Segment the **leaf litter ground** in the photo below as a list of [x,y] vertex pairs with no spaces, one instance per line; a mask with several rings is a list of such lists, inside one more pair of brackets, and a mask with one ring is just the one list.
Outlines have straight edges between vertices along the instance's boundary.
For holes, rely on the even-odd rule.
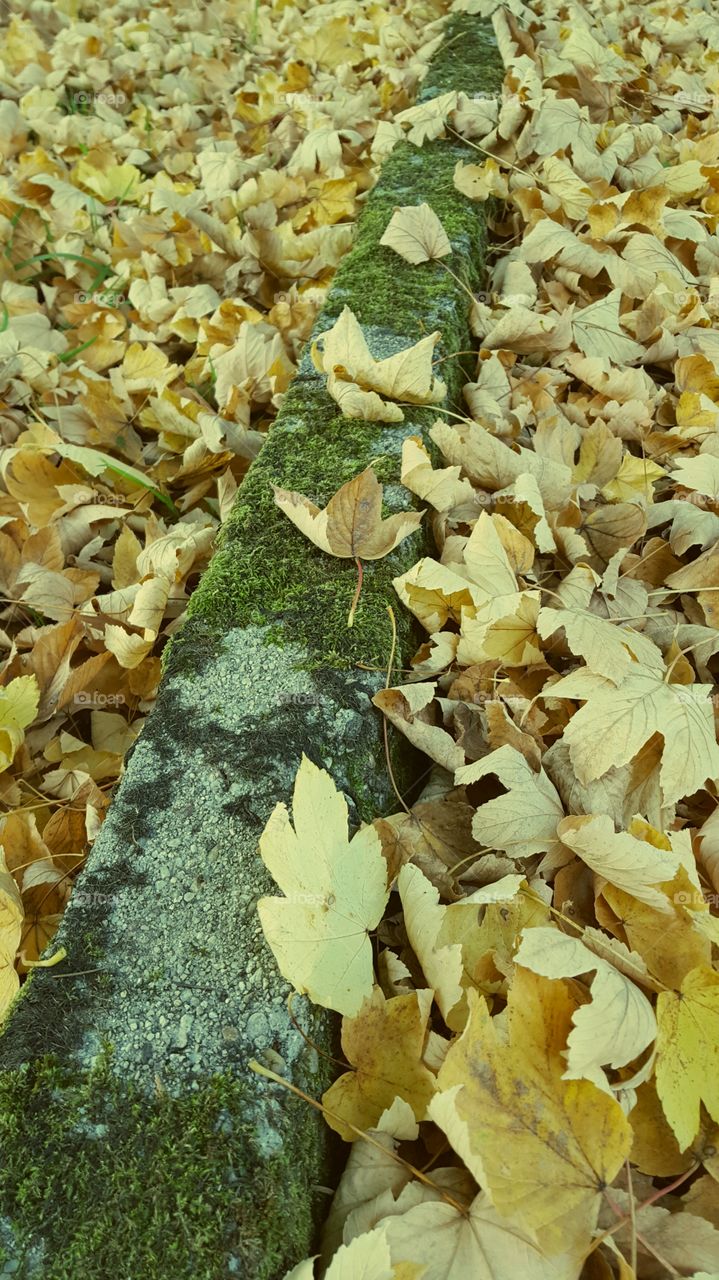
[[[9,994],[22,931],[54,889],[56,917],[82,854],[68,824],[79,811],[87,840],[157,681],[157,649],[176,623],[244,466],[255,450],[341,252],[361,182],[345,152],[361,142],[378,159],[404,130],[414,144],[457,132],[477,148],[477,164],[457,166],[457,188],[492,207],[497,254],[488,295],[470,303],[479,356],[464,419],[436,420],[433,458],[418,439],[406,441],[402,481],[432,510],[437,551],[395,582],[398,596],[429,636],[410,672],[375,698],[386,719],[429,757],[422,798],[349,838],[345,803],[324,771],[303,760],[297,774],[292,819],[281,802],[263,837],[262,854],[285,896],[261,901],[260,915],[283,972],[308,997],[343,1014],[344,1068],[322,1101],[329,1124],[354,1145],[326,1225],[321,1267],[335,1277],[712,1277],[719,1267],[719,1052],[717,748],[714,691],[719,494],[716,315],[717,125],[713,48],[703,5],[512,3],[493,18],[507,73],[499,100],[452,94],[397,114],[417,67],[402,55],[382,99],[371,77],[352,81],[353,111],[287,125],[269,112],[280,82],[271,58],[293,32],[273,34],[262,8],[250,17],[243,90],[230,89],[238,52],[219,40],[159,68],[166,15],[127,27],[118,83],[93,93],[93,144],[31,70],[56,55],[58,85],[65,84],[77,29],[63,19],[49,46],[19,17],[5,35],[13,85],[6,204],[10,264],[33,274],[3,285],[7,367],[4,529],[8,566],[3,734],[7,862],[2,901]],[[368,365],[360,328],[347,315],[328,343],[347,357],[321,365],[347,416],[395,421],[409,393]],[[368,33],[339,15],[308,36],[305,14],[294,76],[331,75],[358,54]],[[411,263],[443,258],[446,237],[434,211],[424,206],[394,214],[383,241]],[[353,493],[336,498],[346,527],[332,554],[360,551],[361,508]],[[117,96],[155,71],[157,101],[117,113]],[[202,59],[212,56],[214,98],[203,108],[186,89]],[[102,81],[103,32],[72,65]],[[76,713],[75,698],[90,687],[122,710]],[[313,495],[291,495],[292,508],[317,544]],[[231,259],[240,301],[215,292]],[[280,305],[273,298],[278,278],[298,280]],[[128,274],[127,316],[111,288]],[[164,162],[164,131],[175,133],[172,163]],[[290,1274],[309,1280],[316,1268],[309,1259]],[[71,103],[87,104],[70,71]]]

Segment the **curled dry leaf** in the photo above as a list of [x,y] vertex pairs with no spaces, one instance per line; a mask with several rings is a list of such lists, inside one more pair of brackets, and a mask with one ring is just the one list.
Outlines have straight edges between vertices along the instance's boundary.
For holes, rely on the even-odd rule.
[[[334,326],[319,337],[312,346],[312,357],[316,368],[328,376],[327,390],[342,406],[346,416],[377,420],[402,421],[404,416],[398,405],[386,402],[403,401],[419,405],[440,402],[446,394],[446,386],[433,374],[432,355],[440,335],[438,331],[428,335],[412,346],[379,360],[372,356],[360,325],[351,309],[345,306]],[[349,386],[353,399],[341,401]]]

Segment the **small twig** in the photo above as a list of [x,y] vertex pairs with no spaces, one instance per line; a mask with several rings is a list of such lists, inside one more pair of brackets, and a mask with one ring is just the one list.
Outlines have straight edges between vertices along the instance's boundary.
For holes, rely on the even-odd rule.
[[388,1155],[399,1164],[410,1170],[413,1176],[439,1194],[440,1198],[449,1204],[465,1217],[468,1215],[468,1208],[454,1199],[440,1186],[409,1162],[395,1152],[386,1147],[370,1134],[342,1116],[320,1103],[285,1079],[270,1070],[253,1058],[248,1064],[251,1070],[277,1084],[281,1085],[324,1115],[331,1117],[353,1131],[358,1136]]

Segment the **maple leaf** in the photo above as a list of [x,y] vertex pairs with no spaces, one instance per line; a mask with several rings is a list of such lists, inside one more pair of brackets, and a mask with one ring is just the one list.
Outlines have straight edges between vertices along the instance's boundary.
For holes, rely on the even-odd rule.
[[518,967],[509,993],[507,1043],[498,1033],[483,998],[469,993],[470,1018],[462,1036],[450,1049],[438,1077],[439,1092],[428,1110],[501,1213],[530,1230],[548,1255],[586,1246],[597,1219],[601,1187],[611,1184],[629,1151],[632,1132],[619,1104],[587,1080],[563,1080],[565,1065],[563,1054],[575,1006],[563,981],[550,981]]
[[382,487],[372,469],[369,467],[338,490],[322,510],[301,494],[273,486],[276,503],[301,532],[328,555],[376,560],[386,555],[420,525],[424,512],[401,512],[385,519],[381,517]]
[[534,853],[551,853],[558,849],[557,825],[564,816],[564,808],[555,788],[542,770],[535,772],[521,753],[510,745],[503,745],[480,760],[457,769],[454,780],[461,785],[469,785],[493,773],[505,789],[505,794],[478,806],[473,821],[473,833],[479,842],[491,848],[502,849],[511,856],[526,857]]
[[259,899],[258,910],[262,927],[282,973],[301,993],[307,993],[314,1002],[353,1017],[373,987],[372,954],[368,933],[379,923],[388,895],[385,863],[376,831],[369,825],[348,839],[348,805],[328,774],[303,756],[295,781],[293,796],[294,830],[284,803],[276,805],[260,838],[260,855],[285,897]]
[[[324,1280],[398,1280],[396,1271],[392,1265],[389,1247],[382,1229],[378,1228],[357,1236],[347,1244],[339,1247],[324,1275]],[[314,1259],[305,1259],[285,1274],[284,1280],[315,1280]],[[420,1280],[420,1273],[408,1274],[398,1279],[401,1280]]]
[[33,721],[38,709],[40,694],[38,683],[34,675],[16,677],[0,689],[0,771],[8,768],[24,738],[24,731]]
[[700,1101],[704,1105],[714,1121],[719,1123],[719,974],[707,967],[702,966],[688,972],[679,990],[661,992],[657,1001],[657,1025],[656,1088],[666,1117],[676,1137],[680,1151],[684,1151],[696,1136],[700,1121]]
[[620,627],[588,610],[578,609],[559,609],[544,607],[539,611],[536,623],[537,632],[545,640],[561,627],[565,632],[568,644],[573,653],[583,658],[589,670],[619,686],[636,661],[649,668],[663,669],[662,654],[656,645],[640,632],[627,627]]
[[628,832],[616,832],[611,819],[604,814],[564,818],[558,825],[557,833],[561,840],[601,877],[658,911],[669,911],[667,896],[655,887],[673,879],[680,864],[680,857],[670,849],[658,848]]
[[401,400],[416,404],[430,404],[442,400],[446,393],[445,384],[433,376],[432,353],[440,336],[439,330],[421,339],[415,344],[381,360],[375,360],[369,350],[362,329],[350,308],[345,306],[334,326],[321,335],[312,346],[312,358],[316,368],[328,375],[327,390],[342,406],[346,416],[378,420],[401,421],[405,417],[399,406],[387,402]]
[[710,695],[712,686],[695,684],[689,689],[667,683],[663,672],[636,665],[618,687],[603,677],[581,670],[567,676],[552,686],[551,697],[582,699],[586,704],[572,716],[564,734],[579,782],[586,783],[601,777],[612,767],[626,764],[655,733],[660,733],[664,741],[660,774],[660,783],[665,803],[671,803],[702,788],[707,779],[719,777],[719,748],[716,742]]
[[338,490],[322,511],[302,494],[273,486],[275,502],[300,531],[327,554],[355,559],[359,570],[358,587],[350,610],[348,625],[352,625],[362,583],[362,559],[377,559],[386,555],[419,526],[425,512],[404,512],[382,519],[382,487],[372,469],[368,468]]
[[403,1213],[380,1220],[379,1227],[384,1226],[393,1264],[413,1262],[422,1266],[421,1280],[443,1280],[452,1275],[480,1280],[502,1280],[511,1275],[527,1280],[576,1280],[577,1259],[569,1253],[547,1259],[528,1232],[524,1233],[509,1223],[493,1205],[488,1195],[482,1191],[462,1213],[452,1204],[430,1200],[410,1208]]
[[354,1018],[344,1018],[342,1030],[342,1048],[345,1056],[355,1069],[340,1076],[323,1095],[327,1123],[347,1141],[354,1141],[358,1136],[356,1129],[364,1130],[375,1127],[382,1114],[398,1097],[407,1102],[418,1120],[424,1119],[429,1101],[435,1090],[435,1076],[422,1062],[432,999],[432,991],[416,991],[386,1000],[380,989],[376,987]]
[[449,239],[439,218],[427,203],[422,203],[417,206],[402,206],[395,210],[379,243],[392,249],[401,257],[413,265],[432,260],[440,259],[453,251]]
[[580,940],[562,933],[556,928],[537,927],[524,930],[515,958],[515,962],[547,978],[575,977],[594,969],[596,973],[591,989],[591,1003],[580,1007],[572,1016],[573,1028],[568,1037],[565,1079],[588,1079],[604,1090],[609,1088],[603,1069],[607,1064],[614,1069],[625,1066],[639,1056],[656,1037],[656,1020],[650,1003],[636,985],[606,961],[593,954]]

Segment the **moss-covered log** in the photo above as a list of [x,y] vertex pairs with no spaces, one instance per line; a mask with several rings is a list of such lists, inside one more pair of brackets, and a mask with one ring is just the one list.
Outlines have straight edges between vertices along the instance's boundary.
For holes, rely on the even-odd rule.
[[[26,1280],[201,1280],[274,1280],[311,1250],[336,1157],[318,1114],[247,1070],[248,1058],[262,1057],[316,1097],[329,1084],[333,1066],[294,1028],[286,1007],[287,990],[260,933],[255,900],[272,887],[257,854],[257,839],[276,800],[288,800],[302,751],[330,771],[347,796],[353,823],[394,809],[372,697],[382,680],[392,641],[387,606],[396,600],[390,581],[425,550],[420,531],[385,560],[369,564],[354,628],[347,629],[347,613],[355,585],[355,565],[325,556],[300,536],[273,504],[271,482],[303,491],[320,503],[371,461],[385,486],[387,511],[402,509],[410,497],[398,484],[402,439],[427,428],[435,411],[409,410],[400,426],[346,421],[305,357],[266,445],[246,478],[211,564],[192,600],[189,620],[171,647],[159,696],[68,909],[58,939],[68,958],[27,982],[0,1039],[0,1274]],[[428,201],[440,216],[453,244],[452,270],[471,290],[480,287],[485,229],[481,212],[453,188],[453,167],[470,153],[459,143],[441,140],[420,150],[404,142],[395,148],[359,222],[354,248],[341,266],[316,332],[329,328],[345,303],[358,315],[376,357],[399,350],[433,329],[442,330],[441,363],[450,401],[457,397],[462,377],[460,352],[470,347],[466,291],[436,262],[411,267],[378,243],[395,205]],[[485,93],[499,84],[498,56],[486,24],[464,15],[451,20],[422,92],[425,99],[452,88]],[[326,1052],[334,1046],[336,1019],[297,1000],[295,1013],[307,1039]],[[407,619],[401,619],[398,660],[406,664],[417,642]]]

